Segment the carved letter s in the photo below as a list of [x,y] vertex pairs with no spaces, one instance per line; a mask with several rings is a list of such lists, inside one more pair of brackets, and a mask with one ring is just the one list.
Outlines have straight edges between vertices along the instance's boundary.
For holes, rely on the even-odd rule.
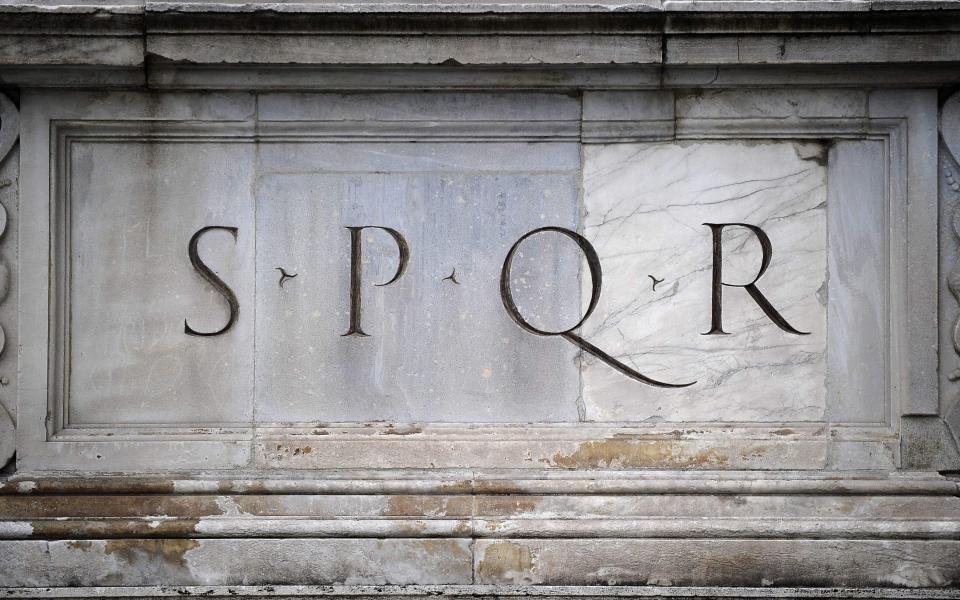
[[230,314],[228,321],[221,329],[213,332],[199,332],[191,328],[185,318],[184,323],[184,332],[188,335],[208,337],[220,335],[228,331],[237,320],[239,311],[239,303],[237,297],[227,284],[214,273],[200,258],[198,254],[198,244],[201,237],[207,232],[213,230],[222,230],[230,232],[236,241],[238,231],[237,227],[215,226],[206,226],[195,232],[189,241],[188,250],[189,257],[193,268],[223,296],[229,304]]

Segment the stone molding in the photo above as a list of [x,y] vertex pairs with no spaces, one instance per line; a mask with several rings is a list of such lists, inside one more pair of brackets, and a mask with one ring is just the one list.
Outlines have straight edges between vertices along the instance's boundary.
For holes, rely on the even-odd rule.
[[[834,84],[935,84],[951,82],[960,56],[960,4],[953,2],[681,2],[656,4],[468,3],[196,3],[144,2],[129,4],[6,4],[0,7],[0,68],[6,85],[66,87],[80,85],[165,88],[330,89],[523,86],[558,88],[606,87],[610,88],[723,87],[746,79],[771,85]],[[891,66],[910,64],[910,70]]]
[[579,599],[626,598],[690,599],[709,598],[771,598],[794,599],[845,598],[869,600],[909,600],[916,599],[933,600],[958,598],[960,592],[953,590],[916,590],[897,588],[833,588],[678,587],[624,586],[516,586],[498,585],[338,586],[271,585],[267,586],[154,586],[134,587],[52,588],[1,588],[8,598],[178,598],[196,596],[204,597],[283,598],[407,598],[414,600],[425,598],[562,598]]

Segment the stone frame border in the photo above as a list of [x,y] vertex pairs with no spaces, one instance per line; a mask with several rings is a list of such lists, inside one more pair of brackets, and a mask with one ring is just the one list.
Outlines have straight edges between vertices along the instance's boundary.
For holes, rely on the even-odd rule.
[[[46,115],[42,98],[25,89],[21,225],[20,254],[22,260],[20,318],[22,345],[18,443],[21,467],[30,470],[91,469],[91,455],[113,444],[117,459],[96,463],[97,471],[144,470],[139,460],[147,455],[165,470],[241,468],[342,468],[344,455],[356,460],[355,467],[443,469],[505,467],[531,469],[513,458],[535,446],[542,462],[533,461],[536,468],[572,444],[602,443],[619,433],[642,434],[637,444],[660,444],[671,440],[671,457],[654,468],[684,468],[691,465],[685,457],[708,448],[720,448],[744,459],[724,468],[821,469],[826,466],[827,447],[832,441],[847,440],[880,447],[898,444],[898,415],[932,417],[938,414],[936,363],[937,324],[926,316],[936,313],[938,280],[928,272],[927,257],[936,255],[936,239],[926,232],[936,231],[936,108],[934,91],[847,91],[847,95],[864,100],[857,114],[833,114],[824,104],[794,107],[795,114],[780,115],[776,93],[753,114],[722,113],[692,117],[678,112],[677,92],[583,92],[581,123],[546,122],[525,131],[523,122],[491,133],[511,138],[578,139],[583,143],[668,139],[813,138],[884,139],[887,149],[891,241],[904,240],[890,248],[890,347],[889,367],[890,419],[884,427],[826,427],[822,424],[801,424],[788,436],[772,435],[767,427],[720,427],[718,431],[679,440],[655,429],[599,424],[577,424],[564,433],[563,426],[524,426],[525,433],[511,435],[511,426],[425,426],[417,436],[391,436],[392,425],[368,427],[312,440],[309,428],[270,433],[270,426],[257,426],[252,446],[246,436],[198,440],[196,432],[167,436],[165,445],[151,444],[148,453],[132,452],[122,435],[90,442],[96,431],[86,430],[79,436],[57,431],[49,417],[49,382],[59,376],[47,354],[58,334],[47,328],[52,321],[34,300],[53,290],[44,265],[51,264],[49,197],[57,198],[58,186],[48,175],[63,132],[71,129],[62,119],[116,119],[116,114],[84,115],[84,93],[73,93],[77,110]],[[168,108],[138,117],[150,120],[218,121],[214,127],[231,135],[249,132],[256,102],[250,94],[226,94],[228,109],[214,109],[215,115],[187,114]],[[369,135],[370,123],[350,123],[319,132],[344,140]],[[399,445],[419,442],[419,462],[382,463]],[[447,125],[449,134],[459,137],[490,130],[490,122]],[[452,441],[477,440],[468,453],[437,464]],[[272,127],[282,136],[304,127],[304,122],[257,124],[257,133],[269,135]],[[406,124],[379,123],[375,135],[404,135]],[[314,442],[324,444],[322,453],[296,453],[296,449]],[[775,450],[754,461],[760,443]],[[203,460],[184,459],[183,444]],[[922,437],[926,431],[907,428],[907,436]],[[581,469],[603,468],[586,460]],[[135,432],[129,439],[148,440]],[[713,94],[749,93],[735,90]],[[444,136],[444,127],[432,131]]]

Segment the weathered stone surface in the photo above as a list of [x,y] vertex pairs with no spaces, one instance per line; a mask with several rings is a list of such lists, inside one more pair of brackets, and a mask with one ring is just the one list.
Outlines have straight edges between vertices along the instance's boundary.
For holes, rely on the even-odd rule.
[[831,540],[756,541],[729,542],[714,540],[609,540],[602,544],[585,540],[479,540],[474,573],[480,583],[555,585],[586,583],[594,585],[695,585],[806,586],[925,587],[950,585],[960,577],[953,555],[959,550],[957,541],[932,542],[838,542]]
[[[960,545],[960,410],[955,341],[958,177],[956,80],[960,3],[935,1],[555,3],[130,2],[0,5],[0,422],[0,594],[12,597],[334,596],[795,597],[956,598]],[[760,235],[730,227],[719,238],[724,335],[702,335],[712,324],[713,240],[707,223],[747,223],[764,228],[773,254],[756,286],[800,336],[783,329],[740,287],[761,269]],[[221,336],[191,336],[183,324],[210,333],[228,321],[231,294],[239,307],[236,323]],[[593,308],[589,255],[595,248],[604,278]],[[698,383],[682,390],[649,386],[635,370],[664,381]],[[208,225],[237,229],[209,231],[189,256],[190,236]]]
[[[579,386],[574,347],[531,336],[516,327],[502,308],[498,287],[502,253],[526,231],[546,223],[577,227],[576,146],[568,144],[540,145],[536,165],[525,164],[532,147],[526,144],[390,144],[387,152],[381,144],[272,145],[261,151],[261,177],[257,192],[258,248],[257,418],[261,422],[318,421],[478,422],[576,421]],[[537,262],[528,264],[526,288],[540,294],[521,302],[548,318],[576,322],[578,255],[570,248],[530,245]],[[403,235],[410,249],[410,266],[395,284],[377,289],[372,284],[388,282],[397,268],[396,244],[384,231],[363,230],[362,328],[369,337],[343,336],[350,328],[350,261],[342,258],[350,243],[347,226],[391,227]],[[282,288],[275,282],[277,265],[300,274]],[[546,296],[541,283],[565,282],[568,289]]]
[[0,556],[0,585],[11,587],[120,585],[131,586],[162,582],[166,585],[259,585],[269,583],[297,582],[317,584],[468,584],[472,578],[468,540],[247,540],[241,544],[228,540],[167,539],[163,540],[116,540],[8,542]]
[[[194,144],[74,143],[71,155],[70,223],[71,263],[70,337],[69,424],[170,423],[197,424],[242,423],[251,420],[254,364],[252,307],[254,303],[254,204],[251,194],[253,149],[250,145]],[[226,231],[211,231],[200,240],[199,255],[227,281],[240,301],[242,314],[231,336],[209,338],[184,335],[184,322],[198,332],[218,331],[228,319],[228,308],[222,297],[194,271],[186,257],[188,243],[195,231],[210,225],[237,227],[236,238]],[[209,402],[184,402],[189,398],[210,398]]]

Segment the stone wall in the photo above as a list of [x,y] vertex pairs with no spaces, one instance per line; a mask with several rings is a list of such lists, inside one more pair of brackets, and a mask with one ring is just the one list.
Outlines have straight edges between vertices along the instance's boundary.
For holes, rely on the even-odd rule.
[[161,597],[187,595],[282,597],[556,596],[960,598],[960,184],[960,2],[668,1],[649,4],[499,3],[6,3],[0,7],[0,461],[0,590],[6,597]]

